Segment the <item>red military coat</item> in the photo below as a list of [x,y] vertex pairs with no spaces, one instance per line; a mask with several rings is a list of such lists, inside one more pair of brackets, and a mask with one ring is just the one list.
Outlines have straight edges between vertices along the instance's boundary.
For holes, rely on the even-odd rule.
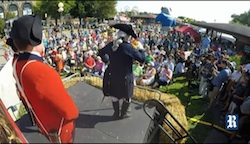
[[[42,58],[34,54],[26,53],[20,53],[16,65],[16,70],[18,78],[26,96],[33,109],[33,110],[35,116],[35,120],[39,128],[43,134],[47,135],[48,132],[54,131],[58,131],[60,128],[62,120],[63,120],[61,133],[60,136],[62,143],[73,142],[72,136],[75,126],[74,121],[78,116],[79,112],[73,100],[64,87],[64,86],[58,73],[54,69],[43,63]],[[28,64],[23,71],[21,76],[20,76],[22,68],[27,62],[32,60],[36,60]]]

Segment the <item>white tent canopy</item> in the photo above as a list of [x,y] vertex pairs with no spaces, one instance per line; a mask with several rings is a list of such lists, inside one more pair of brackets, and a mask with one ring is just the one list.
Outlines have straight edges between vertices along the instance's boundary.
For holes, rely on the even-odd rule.
[[[222,39],[227,40],[233,43],[236,41],[236,38],[235,38],[231,35],[219,32],[217,32],[217,38],[218,37],[222,36],[221,37]],[[205,28],[201,28],[200,30],[199,28],[199,33],[205,34],[206,33],[206,29]],[[214,31],[213,36],[214,38],[216,35],[214,34],[216,34]],[[210,35],[211,35],[211,32],[207,33]]]

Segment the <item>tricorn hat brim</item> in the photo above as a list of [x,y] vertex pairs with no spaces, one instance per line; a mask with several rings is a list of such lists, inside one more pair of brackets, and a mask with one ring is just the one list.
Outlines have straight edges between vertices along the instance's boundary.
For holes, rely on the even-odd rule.
[[12,47],[14,47],[13,39],[12,38],[8,38],[6,42],[6,44]]
[[111,26],[112,27],[113,27],[122,31],[128,34],[129,36],[130,34],[133,38],[137,38],[137,36],[132,27],[132,25],[128,24],[119,23]]

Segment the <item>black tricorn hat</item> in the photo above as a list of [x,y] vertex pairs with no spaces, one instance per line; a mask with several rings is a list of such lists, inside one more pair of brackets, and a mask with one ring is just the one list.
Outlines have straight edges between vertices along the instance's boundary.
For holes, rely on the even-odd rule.
[[14,40],[16,39],[17,40],[24,41],[29,44],[33,46],[37,46],[37,45],[41,44],[42,40],[42,22],[40,17],[39,16],[27,15],[26,15],[19,18],[13,22],[13,26],[10,33],[10,37]]
[[17,52],[18,49],[16,48],[13,42],[13,39],[12,38],[8,38],[6,42],[6,44],[10,46],[14,52]]
[[12,47],[14,47],[13,39],[12,38],[8,38],[6,42],[6,44]]
[[122,31],[129,35],[130,35],[134,38],[137,38],[137,36],[134,31],[132,27],[132,25],[128,24],[119,23],[111,26],[112,27],[113,27]]

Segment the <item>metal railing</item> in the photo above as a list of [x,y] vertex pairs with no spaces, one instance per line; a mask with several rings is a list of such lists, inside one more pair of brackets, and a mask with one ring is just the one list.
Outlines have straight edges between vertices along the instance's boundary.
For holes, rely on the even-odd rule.
[[[158,130],[160,130],[164,132],[173,143],[178,143],[178,141],[188,137],[194,142],[192,143],[197,143],[196,141],[188,132],[182,125],[172,114],[165,106],[161,101],[154,99],[150,99],[146,101],[145,101],[143,105],[143,110],[154,123],[156,127],[155,128],[151,133],[149,138],[148,139],[149,143],[156,135]],[[174,126],[166,117],[166,115],[169,115],[172,119],[183,132],[185,132],[185,134],[184,135],[180,133],[180,131],[176,129],[176,125]],[[152,106],[156,107],[156,111],[154,117],[146,110],[146,107],[152,107]],[[165,128],[163,126],[165,123],[173,132],[177,137],[178,138],[175,138],[167,132]]]
[[64,81],[68,80],[74,77],[78,77],[77,76],[81,78],[81,74],[79,73],[75,73],[71,75],[67,77],[66,77],[63,79],[61,80]]
[[[161,100],[161,92],[155,89],[148,88],[144,86],[135,85],[134,87],[141,89],[140,93],[145,96],[147,91],[151,92],[150,95],[151,96],[155,98],[156,97],[158,97],[158,100]],[[95,83],[96,83],[97,85],[98,81],[102,80],[103,76],[87,72],[86,72],[83,77],[83,81],[87,82],[86,81],[86,77],[88,76],[92,76],[92,78],[91,78],[94,82]],[[156,96],[157,95],[159,96]]]
[[20,108],[20,107],[22,104],[22,102],[20,102],[16,104],[8,107],[7,110],[8,112],[11,111],[10,115],[13,116],[13,119],[14,121],[18,120],[18,116]]
[[[144,86],[140,86],[140,85],[135,85],[135,87],[142,89],[144,91],[144,94],[143,95],[145,95],[147,91],[154,92],[154,93],[151,93],[151,97],[153,95],[153,97],[155,97],[155,95],[158,95],[158,100],[161,100],[161,92],[159,90],[156,90],[156,89],[151,89],[151,88],[148,88]],[[141,93],[143,93],[142,91]],[[154,94],[154,95],[153,94]]]
[[96,74],[88,72],[85,72],[83,76],[83,80],[86,81],[86,77],[89,76],[91,76],[95,78],[101,78],[102,80],[103,76]]

